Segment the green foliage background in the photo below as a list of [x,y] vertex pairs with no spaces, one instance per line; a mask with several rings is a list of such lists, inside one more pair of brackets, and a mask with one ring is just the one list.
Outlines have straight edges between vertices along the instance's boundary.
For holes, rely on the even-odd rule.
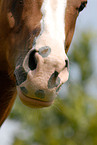
[[[15,104],[13,111],[11,112],[10,119],[20,122],[23,130],[23,132],[20,131],[14,138],[14,142],[13,145],[97,145],[97,98],[94,96],[89,94],[89,90],[86,89],[88,84],[90,84],[91,80],[94,81],[94,85],[97,81],[97,79],[95,75],[94,76],[94,71],[93,64],[91,60],[91,52],[93,49],[91,45],[91,41],[94,37],[93,34],[89,33],[82,33],[82,35],[79,40],[80,41],[76,41],[76,44],[73,44],[72,52],[69,54],[70,64],[70,78],[68,82],[63,86],[64,93],[60,93],[60,96],[57,97],[53,106],[49,107],[50,108],[38,109],[34,110],[27,107],[22,104],[18,98]],[[72,78],[72,69],[76,65],[79,71],[79,75],[78,79],[74,79]],[[75,75],[73,72],[73,78],[77,78],[77,72]],[[92,86],[90,86],[90,87],[92,91]],[[65,92],[66,89],[66,94]]]

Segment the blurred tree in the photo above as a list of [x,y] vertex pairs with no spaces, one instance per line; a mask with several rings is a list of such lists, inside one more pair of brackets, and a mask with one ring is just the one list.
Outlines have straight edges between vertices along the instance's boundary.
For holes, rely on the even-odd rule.
[[63,97],[60,96],[56,98],[55,104],[51,107],[42,109],[38,109],[34,110],[27,107],[23,105],[22,104],[18,98],[10,117],[10,119],[12,119],[16,120],[20,122],[24,131],[23,135],[21,132],[15,136],[14,142],[13,145],[67,145],[97,145],[97,100],[88,94],[86,90],[86,86],[88,85],[89,81],[88,81],[91,77],[93,73],[93,69],[90,57],[91,49],[90,41],[92,36],[88,34],[83,33],[81,38],[79,42],[73,46],[72,54],[70,54],[71,64],[70,68],[75,68],[74,67],[76,63],[80,71],[80,74],[81,78],[77,80],[75,79],[72,79],[72,75],[75,75],[75,78],[77,77],[77,74],[72,74],[72,69],[70,71],[70,78],[68,82],[64,85],[67,85],[67,90],[68,90],[66,94],[62,94]]

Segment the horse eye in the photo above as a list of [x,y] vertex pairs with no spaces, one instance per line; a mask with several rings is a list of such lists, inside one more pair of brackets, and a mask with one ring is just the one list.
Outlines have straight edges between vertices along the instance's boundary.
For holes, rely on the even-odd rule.
[[83,1],[85,2],[82,2],[79,8],[77,8],[78,12],[80,12],[86,7],[87,1]]
[[22,4],[23,4],[23,0],[19,0],[19,3]]

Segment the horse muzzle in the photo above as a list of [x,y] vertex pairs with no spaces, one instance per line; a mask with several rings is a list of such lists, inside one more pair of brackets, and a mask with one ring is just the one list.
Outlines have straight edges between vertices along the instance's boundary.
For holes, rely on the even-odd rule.
[[57,95],[59,91],[61,86],[68,80],[69,72],[68,73],[69,62],[65,52],[58,53],[58,52],[57,48],[56,51],[57,53],[55,53],[54,49],[48,46],[43,46],[38,49],[34,49],[34,48],[29,51],[25,57],[22,64],[18,64],[15,69],[14,73],[16,78],[17,86],[17,91],[20,98],[23,103],[28,106],[34,108],[48,107],[49,106],[54,102],[54,99]]

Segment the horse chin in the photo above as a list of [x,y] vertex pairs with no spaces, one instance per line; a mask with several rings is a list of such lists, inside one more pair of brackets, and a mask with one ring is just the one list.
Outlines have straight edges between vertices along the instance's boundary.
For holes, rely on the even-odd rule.
[[31,98],[23,94],[21,90],[19,90],[18,94],[19,92],[19,97],[23,104],[31,108],[39,108],[48,107],[52,105],[54,101],[45,101],[33,98]]

